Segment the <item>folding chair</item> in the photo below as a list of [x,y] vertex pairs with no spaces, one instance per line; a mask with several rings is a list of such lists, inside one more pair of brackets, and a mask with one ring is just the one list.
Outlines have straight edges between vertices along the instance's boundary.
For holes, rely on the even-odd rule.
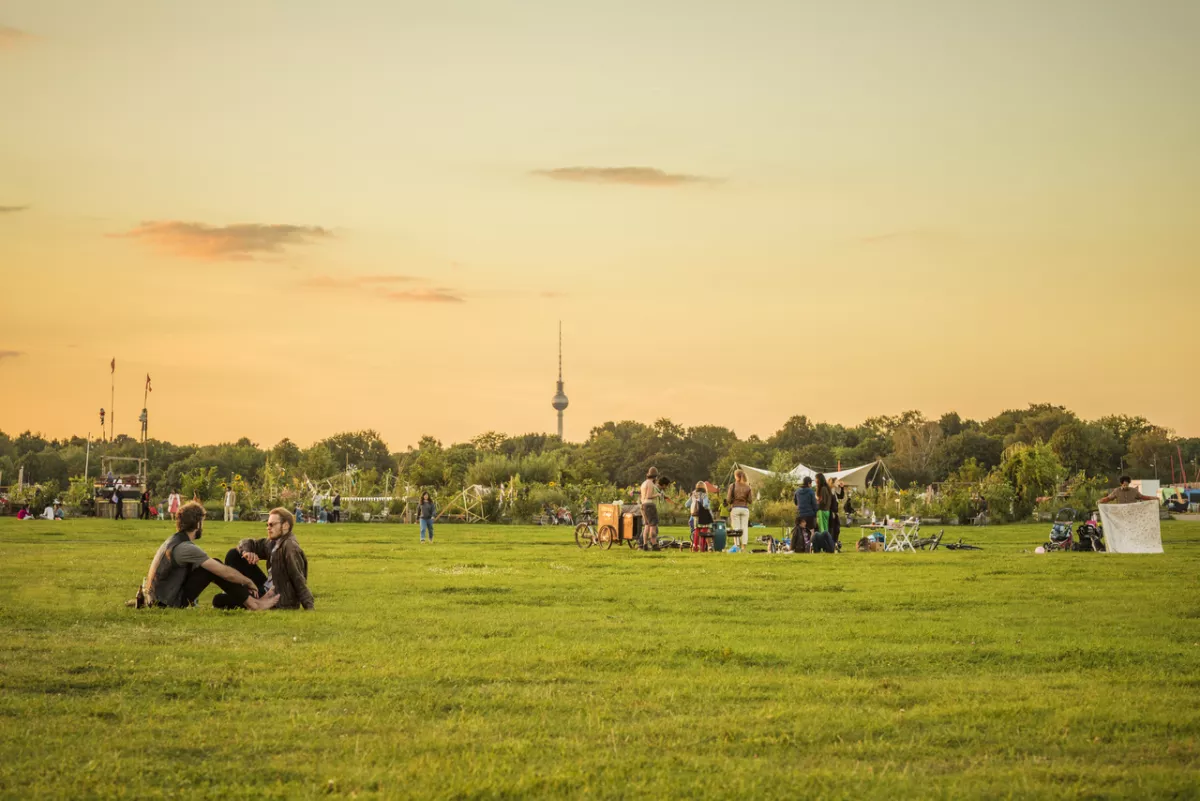
[[906,549],[915,552],[914,538],[918,537],[920,525],[919,521],[912,523],[905,521],[898,524],[896,528],[891,530],[891,538],[885,547],[885,551],[902,552]]

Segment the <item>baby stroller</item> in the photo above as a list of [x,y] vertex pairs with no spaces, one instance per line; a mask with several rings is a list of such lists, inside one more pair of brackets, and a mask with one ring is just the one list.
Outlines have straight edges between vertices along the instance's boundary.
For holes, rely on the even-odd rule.
[[1106,550],[1103,540],[1103,532],[1101,524],[1096,520],[1096,513],[1092,513],[1089,519],[1079,524],[1076,529],[1077,540],[1074,546],[1074,550],[1079,551],[1102,552]]
[[1046,552],[1057,551],[1068,551],[1073,550],[1074,541],[1073,537],[1074,523],[1077,512],[1071,508],[1063,508],[1056,513],[1050,535],[1050,540],[1043,545]]

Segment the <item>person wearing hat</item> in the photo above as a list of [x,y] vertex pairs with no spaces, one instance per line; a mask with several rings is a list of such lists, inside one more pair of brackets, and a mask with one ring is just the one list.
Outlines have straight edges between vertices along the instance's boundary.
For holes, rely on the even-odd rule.
[[1143,495],[1140,491],[1131,486],[1131,478],[1128,476],[1121,476],[1119,480],[1120,486],[1114,489],[1106,496],[1097,502],[1102,504],[1114,502],[1118,504],[1122,504],[1133,503],[1139,501],[1157,501],[1157,497]]
[[643,525],[643,549],[657,549],[658,516],[657,507],[655,502],[661,495],[657,482],[658,472],[656,467],[651,466],[647,472],[647,476],[640,488],[640,501],[642,509]]

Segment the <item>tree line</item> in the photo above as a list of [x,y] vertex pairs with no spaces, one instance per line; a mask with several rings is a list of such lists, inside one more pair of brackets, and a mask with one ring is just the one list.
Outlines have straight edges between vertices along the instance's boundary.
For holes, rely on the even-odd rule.
[[[1114,415],[1086,421],[1062,406],[1034,403],[1025,409],[1008,410],[981,422],[951,412],[930,420],[918,411],[870,418],[855,426],[812,421],[805,415],[792,416],[771,436],[739,438],[731,428],[714,425],[684,427],[664,418],[649,424],[633,421],[607,422],[592,429],[585,442],[569,443],[547,434],[506,435],[492,430],[450,446],[429,435],[402,451],[393,451],[375,430],[337,433],[304,448],[286,438],[266,448],[245,437],[229,444],[179,445],[156,439],[146,443],[149,482],[156,495],[178,490],[208,499],[230,485],[262,500],[306,494],[309,482],[338,482],[359,495],[397,495],[406,488],[429,488],[445,492],[476,484],[495,486],[518,477],[528,485],[622,488],[638,484],[652,465],[683,487],[701,479],[724,482],[737,462],[785,472],[797,463],[829,471],[883,458],[899,488],[951,481],[983,480],[1028,446],[1053,463],[1038,469],[1061,480],[1073,476],[1112,483],[1120,473],[1182,481],[1179,456],[1190,480],[1200,479],[1200,438],[1182,438],[1142,417]],[[15,437],[0,432],[0,485],[15,484],[21,467],[27,482],[37,482],[52,492],[67,492],[74,477],[81,488],[88,444],[83,438],[49,439],[27,431]],[[90,477],[98,475],[101,456],[142,456],[142,443],[122,434],[112,442],[91,442]]]

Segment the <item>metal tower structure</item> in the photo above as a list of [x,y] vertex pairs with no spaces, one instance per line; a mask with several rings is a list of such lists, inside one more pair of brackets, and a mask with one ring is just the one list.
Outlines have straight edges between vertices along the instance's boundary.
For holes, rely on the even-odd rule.
[[557,420],[558,426],[557,430],[558,436],[562,441],[563,437],[563,413],[570,402],[564,392],[562,373],[562,345],[561,320],[559,323],[559,359],[558,370],[557,391],[552,400],[552,406],[557,412]]

